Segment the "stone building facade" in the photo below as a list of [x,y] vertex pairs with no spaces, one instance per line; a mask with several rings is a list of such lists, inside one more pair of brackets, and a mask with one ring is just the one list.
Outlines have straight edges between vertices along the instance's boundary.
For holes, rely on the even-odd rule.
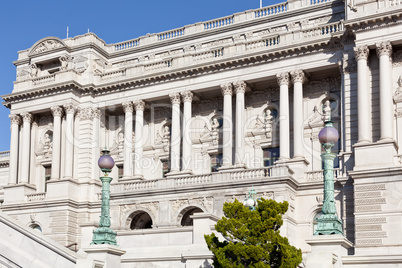
[[343,222],[344,235],[353,245],[344,256],[336,256],[336,263],[348,267],[398,267],[402,265],[401,245],[402,235],[402,159],[399,145],[402,135],[402,2],[398,0],[355,1],[316,1],[294,0],[156,34],[152,34],[116,44],[108,44],[92,33],[65,39],[49,37],[40,40],[27,50],[20,51],[16,62],[17,75],[12,93],[2,96],[10,111],[11,127],[10,152],[0,155],[2,211],[27,226],[41,230],[44,235],[64,246],[81,248],[89,244],[100,213],[100,171],[97,164],[101,148],[108,148],[117,163],[111,174],[114,179],[111,186],[111,227],[118,232],[118,245],[127,252],[121,258],[121,267],[208,267],[212,256],[205,245],[203,234],[213,231],[213,225],[222,215],[223,203],[236,199],[243,200],[249,189],[254,188],[260,197],[290,202],[280,233],[303,251],[305,261],[312,248],[308,241],[313,235],[316,217],[322,208],[323,176],[320,154],[322,150],[317,136],[329,111],[341,136],[336,146],[335,192],[338,215]]

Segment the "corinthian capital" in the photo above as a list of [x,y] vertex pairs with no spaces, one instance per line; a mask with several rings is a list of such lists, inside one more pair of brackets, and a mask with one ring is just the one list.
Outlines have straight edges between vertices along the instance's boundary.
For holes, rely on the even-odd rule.
[[177,93],[173,93],[169,94],[169,96],[171,100],[172,104],[180,104],[181,102],[180,97],[180,93],[176,92]]
[[125,113],[133,113],[134,110],[133,103],[130,101],[126,102],[124,102],[122,103],[123,109]]
[[31,113],[25,112],[20,114],[22,115],[21,116],[24,122],[32,123],[33,117]]
[[386,55],[391,56],[392,54],[392,46],[390,42],[388,40],[387,42],[383,42],[378,44],[376,44],[376,50],[378,57],[383,56],[381,55]]
[[293,84],[297,82],[303,83],[305,80],[305,75],[303,71],[301,70],[297,70],[290,72],[292,81]]
[[245,93],[246,89],[249,87],[247,83],[244,81],[238,81],[233,84],[235,91],[236,95],[238,93]]
[[222,84],[221,87],[222,95],[232,95],[232,91],[233,87],[231,83],[225,83],[227,84]]
[[355,47],[354,50],[356,60],[364,59],[367,60],[369,54],[369,50],[367,46],[368,45],[364,45],[364,46]]
[[140,110],[144,111],[145,107],[145,102],[141,100],[135,100],[137,101],[133,101],[134,107],[136,111]]
[[186,90],[186,91],[181,92],[181,97],[182,95],[183,102],[192,102],[193,98],[193,93],[190,91]]
[[50,108],[52,113],[53,117],[57,116],[61,117],[63,115],[63,111],[62,107],[58,106],[54,106]]
[[66,102],[63,106],[66,113],[67,114],[72,114],[74,115],[76,111],[77,107],[71,102],[67,103]]
[[11,123],[11,124],[15,124],[20,125],[21,123],[21,117],[17,114],[10,114],[9,116]]
[[278,84],[279,86],[284,85],[289,85],[289,73],[287,72],[283,72],[285,73],[281,73],[276,75]]

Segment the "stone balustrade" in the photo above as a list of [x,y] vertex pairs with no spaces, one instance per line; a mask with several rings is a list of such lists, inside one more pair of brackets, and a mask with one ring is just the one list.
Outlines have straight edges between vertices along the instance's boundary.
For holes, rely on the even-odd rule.
[[26,195],[26,202],[36,202],[45,200],[46,194],[47,193],[33,193],[35,194],[30,194]]
[[171,188],[194,185],[195,186],[202,184],[203,185],[208,184],[212,186],[216,183],[231,181],[244,181],[256,179],[271,178],[285,176],[291,176],[294,172],[286,166],[273,166],[263,168],[239,170],[230,170],[208,174],[194,175],[180,175],[168,178],[163,178],[155,180],[147,180],[131,182],[123,182],[112,185],[112,192],[116,193],[119,192],[136,191],[165,189],[166,188]]
[[8,159],[10,156],[10,151],[3,151],[1,152],[0,153],[0,161],[3,160]]
[[[316,171],[310,171],[306,172],[307,181],[309,182],[322,181],[323,181],[324,177],[323,170],[318,170]],[[339,168],[335,168],[337,169],[334,169],[334,179],[335,181],[338,177],[340,171]]]

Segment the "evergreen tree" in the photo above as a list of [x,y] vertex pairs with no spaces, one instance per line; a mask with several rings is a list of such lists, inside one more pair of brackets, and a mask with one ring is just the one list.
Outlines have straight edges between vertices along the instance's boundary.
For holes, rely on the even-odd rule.
[[302,255],[301,250],[289,245],[288,239],[279,235],[279,229],[283,223],[282,216],[288,209],[288,204],[286,201],[279,203],[273,200],[269,200],[261,198],[255,210],[251,210],[236,199],[233,203],[225,203],[223,207],[224,217],[215,224],[216,231],[220,232],[225,239],[222,243],[215,234],[205,235],[205,239],[208,247],[214,255],[214,267],[232,268],[251,267],[259,268],[268,267],[295,268],[302,262]]

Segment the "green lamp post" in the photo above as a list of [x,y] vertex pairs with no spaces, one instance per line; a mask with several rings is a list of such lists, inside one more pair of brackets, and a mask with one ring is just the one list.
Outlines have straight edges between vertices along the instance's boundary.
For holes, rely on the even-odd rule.
[[104,244],[117,245],[116,241],[116,237],[117,233],[110,228],[111,223],[110,220],[110,183],[112,180],[112,178],[107,176],[111,171],[114,165],[114,160],[109,154],[110,151],[106,150],[102,150],[102,155],[98,161],[98,165],[104,174],[105,175],[99,178],[102,182],[101,214],[100,219],[99,228],[93,231],[93,235],[92,244]]
[[243,205],[248,207],[251,210],[255,210],[257,205],[257,201],[256,199],[257,193],[254,189],[250,189],[249,192],[248,197],[244,199]]
[[330,152],[332,148],[339,139],[339,134],[337,130],[333,127],[333,123],[330,119],[330,114],[327,120],[324,124],[324,128],[320,131],[319,135],[319,140],[323,147],[325,152],[321,154],[322,159],[324,166],[324,198],[322,210],[322,214],[317,220],[317,228],[314,235],[322,235],[343,234],[342,223],[336,214],[336,209],[334,195],[334,161],[336,154]]

